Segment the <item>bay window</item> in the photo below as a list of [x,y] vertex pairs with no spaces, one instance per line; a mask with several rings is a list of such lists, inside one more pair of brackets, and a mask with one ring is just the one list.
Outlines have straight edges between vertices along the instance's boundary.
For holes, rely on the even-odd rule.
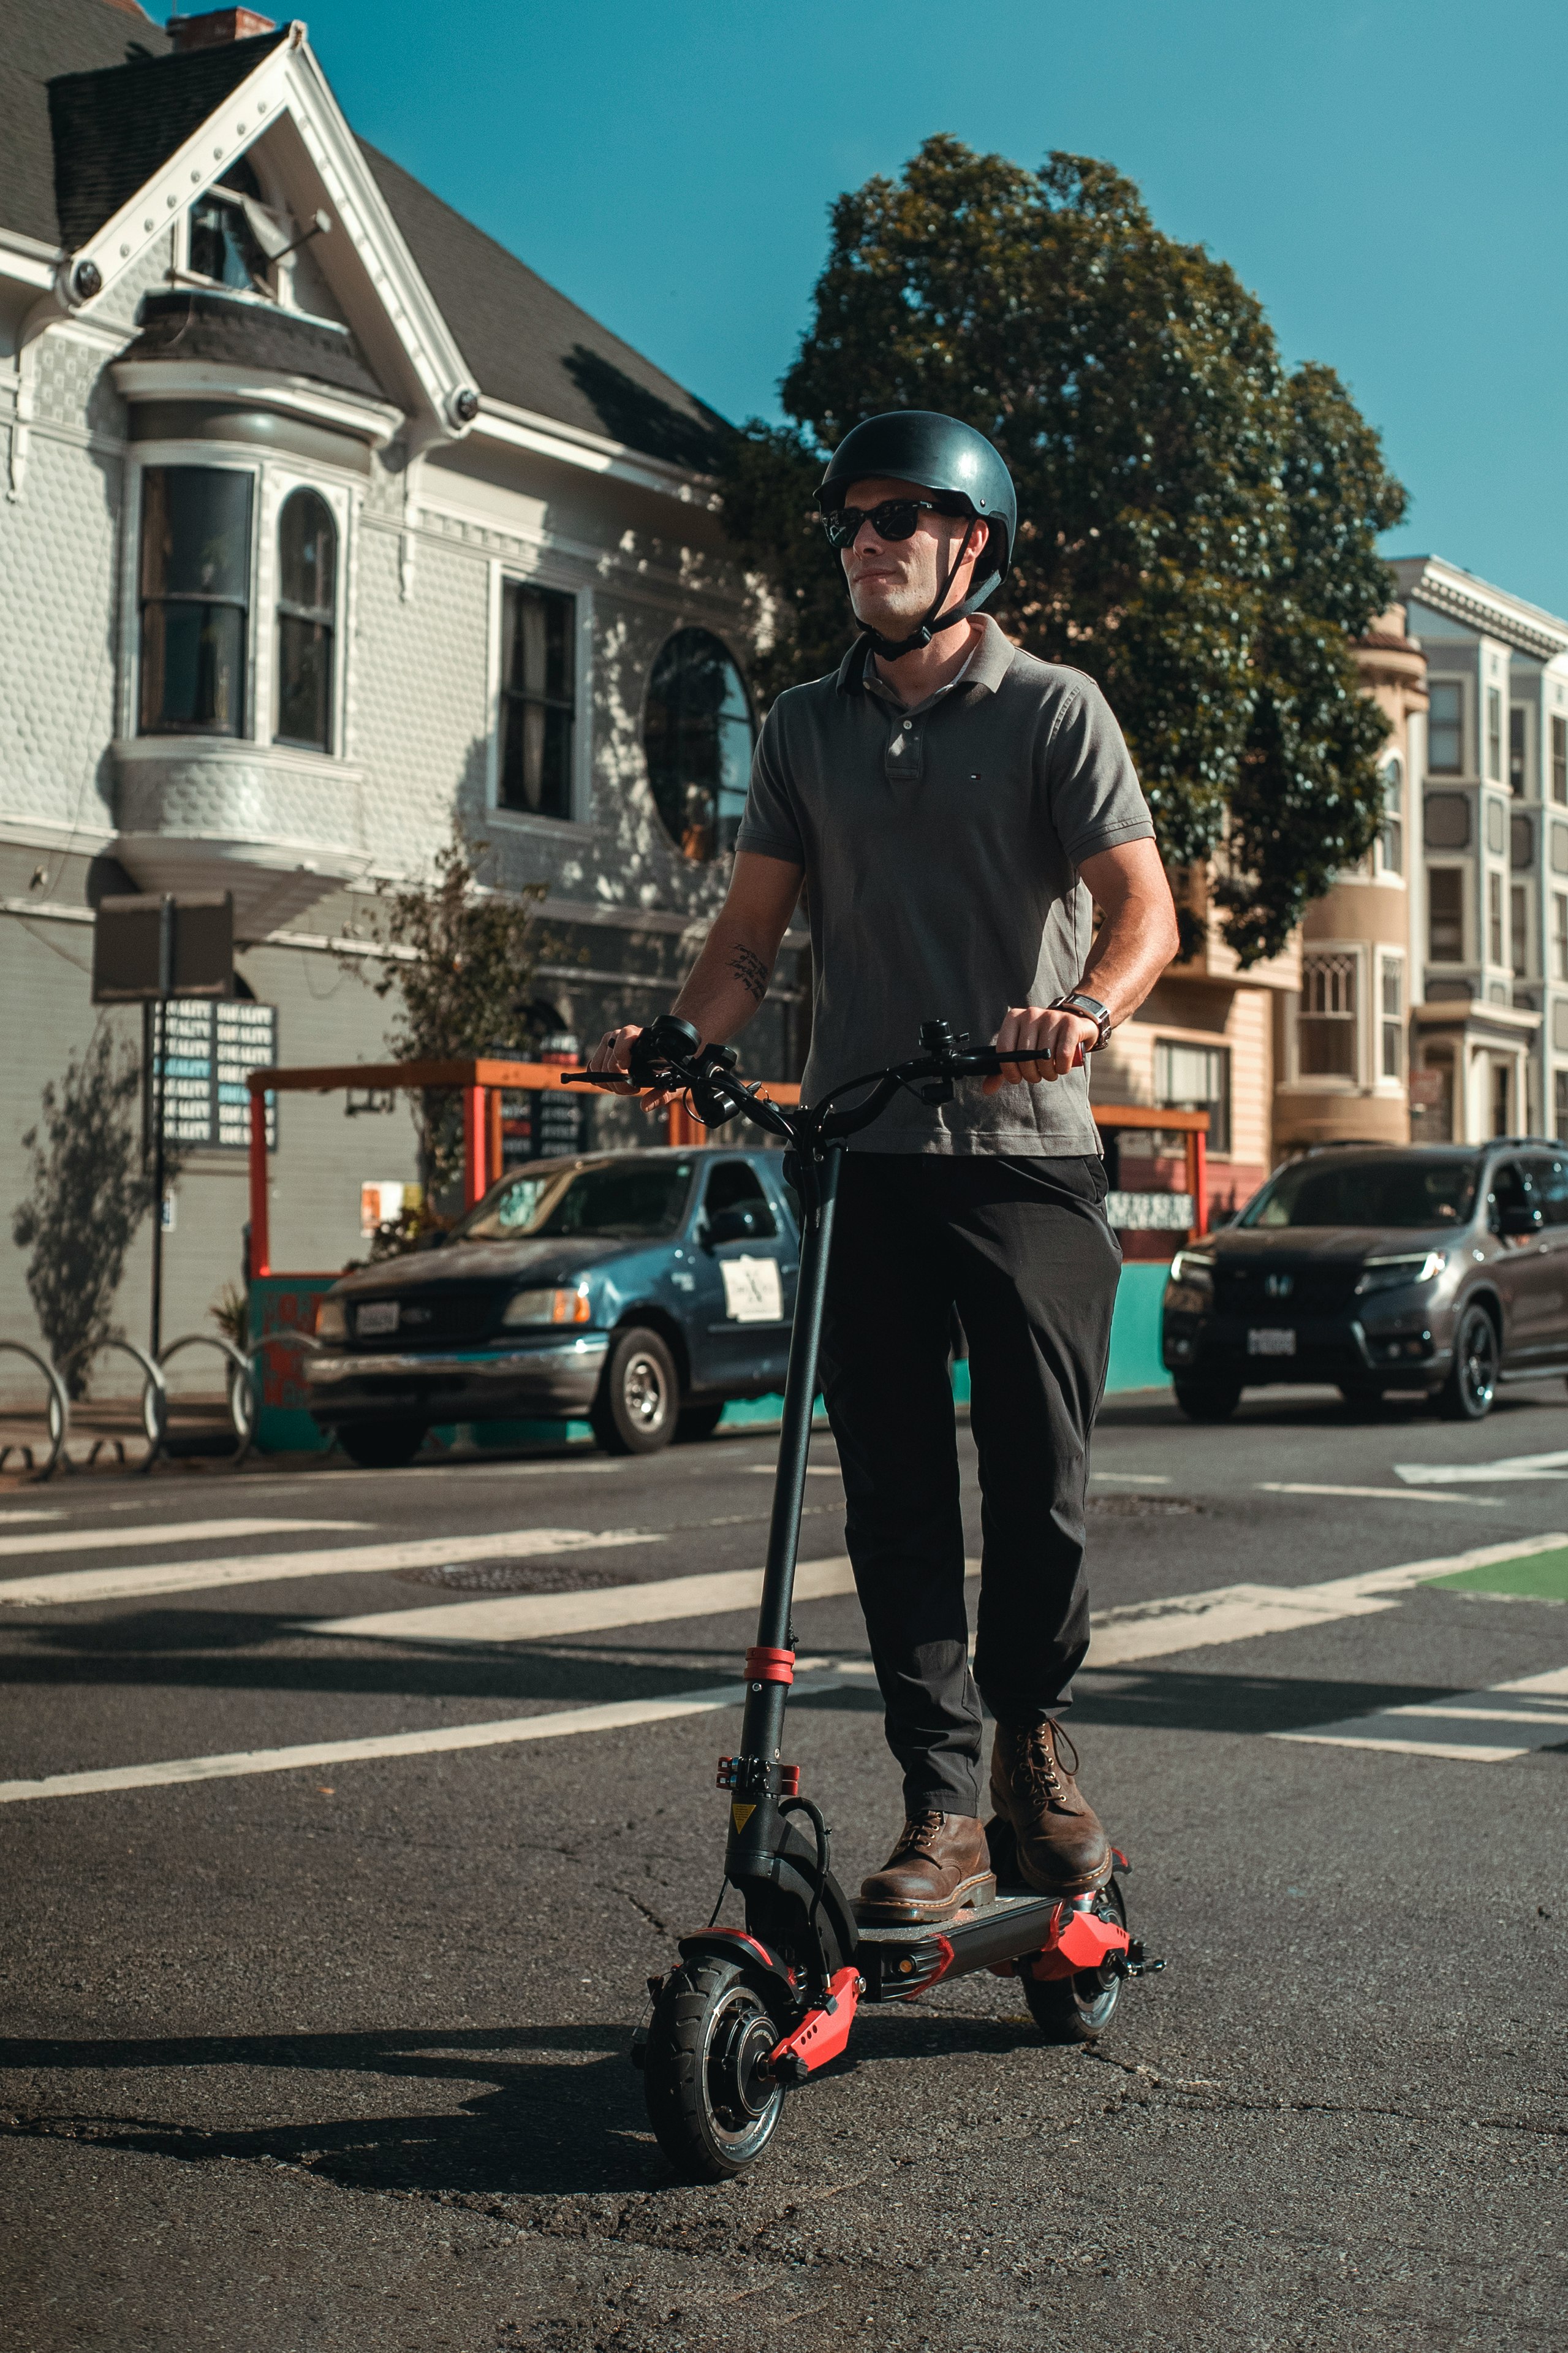
[[247,471],[195,466],[149,468],[143,471],[140,573],[140,731],[143,733],[191,733],[237,736],[244,733],[250,569],[251,477]]
[[317,492],[301,487],[285,500],[279,522],[279,581],[277,608],[278,702],[276,741],[329,753],[332,750],[332,728],[337,531],[330,507]]

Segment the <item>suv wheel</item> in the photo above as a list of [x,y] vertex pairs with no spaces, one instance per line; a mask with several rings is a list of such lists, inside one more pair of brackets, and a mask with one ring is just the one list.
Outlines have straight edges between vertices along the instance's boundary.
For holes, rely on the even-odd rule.
[[671,1352],[659,1335],[645,1327],[630,1327],[614,1338],[590,1418],[595,1438],[602,1450],[611,1454],[650,1454],[669,1445],[676,1432],[679,1398],[679,1383]]
[[1495,1397],[1499,1353],[1498,1335],[1489,1315],[1480,1306],[1472,1306],[1462,1314],[1456,1342],[1454,1363],[1447,1379],[1436,1399],[1436,1409],[1445,1418],[1473,1421],[1481,1419],[1490,1411]]
[[1194,1380],[1177,1377],[1173,1385],[1177,1407],[1187,1418],[1198,1422],[1215,1423],[1228,1419],[1234,1413],[1240,1399],[1242,1385],[1238,1382],[1221,1380]]

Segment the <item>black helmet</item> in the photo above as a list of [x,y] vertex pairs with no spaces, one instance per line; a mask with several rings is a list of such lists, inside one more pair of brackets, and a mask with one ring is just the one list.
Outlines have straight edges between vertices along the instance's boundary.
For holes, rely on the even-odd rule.
[[818,507],[826,513],[841,505],[855,481],[879,478],[904,481],[937,493],[942,511],[982,518],[991,526],[970,596],[945,614],[942,608],[958,558],[920,629],[896,645],[868,630],[879,652],[894,659],[928,641],[942,628],[977,610],[1008,574],[1016,532],[1016,496],[1009,471],[995,448],[976,429],[956,419],[935,412],[896,411],[868,418],[852,429],[833,453],[818,492]]

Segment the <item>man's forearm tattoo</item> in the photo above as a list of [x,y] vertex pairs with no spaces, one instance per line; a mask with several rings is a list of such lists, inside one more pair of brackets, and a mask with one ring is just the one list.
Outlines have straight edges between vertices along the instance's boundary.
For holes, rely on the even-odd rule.
[[728,969],[759,1005],[765,996],[769,976],[768,967],[752,951],[743,945],[738,945],[732,951]]

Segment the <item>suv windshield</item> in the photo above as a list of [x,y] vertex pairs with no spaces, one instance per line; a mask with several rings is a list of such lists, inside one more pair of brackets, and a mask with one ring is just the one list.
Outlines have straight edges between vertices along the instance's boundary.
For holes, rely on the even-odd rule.
[[679,1226],[690,1187],[693,1162],[684,1157],[678,1160],[617,1160],[586,1164],[534,1164],[492,1192],[455,1231],[454,1240],[492,1240],[572,1236],[624,1240],[656,1239],[672,1233]]
[[1474,1204],[1479,1165],[1475,1156],[1345,1159],[1337,1155],[1298,1161],[1279,1173],[1237,1220],[1239,1227],[1258,1229],[1353,1227],[1406,1229],[1457,1227],[1468,1222]]

